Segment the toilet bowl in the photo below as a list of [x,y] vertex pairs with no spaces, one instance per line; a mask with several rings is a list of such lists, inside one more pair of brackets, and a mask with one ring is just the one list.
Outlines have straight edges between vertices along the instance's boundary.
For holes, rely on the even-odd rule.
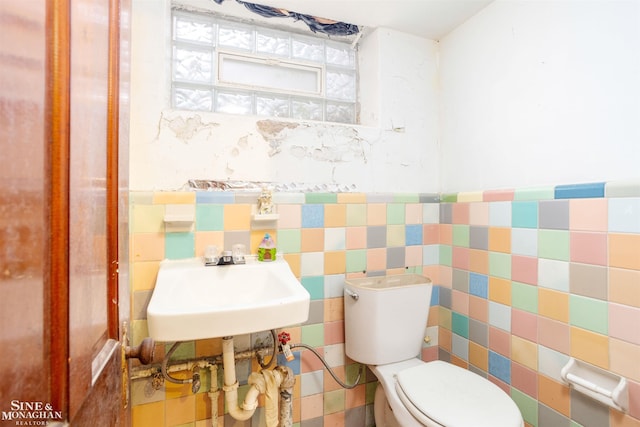
[[496,385],[475,373],[443,361],[424,362],[417,358],[420,352],[427,320],[432,286],[430,280],[420,275],[404,275],[364,278],[348,280],[345,285],[345,352],[352,360],[368,365],[379,381],[374,402],[374,414],[377,427],[522,427],[524,423],[519,409],[510,397]]

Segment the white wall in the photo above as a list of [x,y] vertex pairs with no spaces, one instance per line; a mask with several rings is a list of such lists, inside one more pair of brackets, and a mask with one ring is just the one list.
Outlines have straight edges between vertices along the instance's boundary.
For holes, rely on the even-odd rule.
[[130,190],[170,190],[182,188],[189,179],[243,180],[309,184],[332,183],[343,185],[355,184],[357,190],[365,192],[437,192],[439,188],[437,109],[437,43],[390,30],[380,29],[362,38],[360,44],[360,56],[364,65],[361,70],[363,98],[362,116],[364,125],[360,126],[290,121],[207,113],[192,113],[169,110],[170,60],[170,23],[168,1],[133,0],[132,10],[132,59],[130,165]]
[[441,154],[442,192],[449,192],[621,180],[640,177],[640,2],[636,0],[554,1],[497,0],[444,38],[440,43],[442,104],[442,150]]

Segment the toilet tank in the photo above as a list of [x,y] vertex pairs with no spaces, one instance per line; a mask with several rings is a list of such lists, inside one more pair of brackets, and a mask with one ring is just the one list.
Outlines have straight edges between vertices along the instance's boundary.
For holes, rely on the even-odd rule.
[[422,346],[430,305],[432,286],[430,279],[417,274],[406,274],[352,279],[346,280],[344,293],[345,325],[345,351],[348,357],[357,362],[369,365],[379,365],[397,362],[413,358],[419,355]]

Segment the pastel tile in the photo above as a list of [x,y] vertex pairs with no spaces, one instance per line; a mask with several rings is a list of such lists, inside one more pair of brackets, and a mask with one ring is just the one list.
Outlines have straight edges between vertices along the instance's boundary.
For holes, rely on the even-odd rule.
[[423,214],[422,205],[417,203],[407,203],[405,206],[405,224],[422,224],[422,216]]
[[512,217],[511,226],[515,228],[538,228],[538,202],[530,201],[514,201],[512,204]]
[[489,252],[489,275],[502,278],[509,279],[511,278],[511,256],[508,254],[499,253],[495,252]]
[[366,203],[366,193],[358,193],[344,192],[337,194],[336,202],[344,204],[361,203]]
[[495,252],[500,252],[507,253],[511,252],[512,246],[512,229],[505,227],[490,227],[488,230],[488,250]]
[[[562,381],[561,372],[562,370],[569,360],[569,356],[563,353],[542,345],[538,345],[538,371],[539,373],[557,381]],[[568,334],[567,336],[567,343],[568,341]]]
[[387,248],[376,248],[374,249],[367,249],[367,271],[381,271],[386,269]]
[[452,237],[453,241],[452,240],[453,245],[458,246],[465,247],[469,248],[470,234],[470,227],[467,225],[453,225],[452,229],[453,233]]
[[452,249],[452,266],[458,269],[469,270],[469,249],[467,248],[454,246]]
[[[439,245],[426,245],[422,247],[422,255],[423,259],[422,264],[425,266],[438,266],[440,263],[440,259],[439,255],[440,253],[440,249]],[[438,282],[433,281],[436,283]]]
[[305,195],[305,204],[332,204],[337,203],[337,193],[308,192]]
[[324,226],[324,205],[320,204],[306,204],[302,206],[302,222],[301,226],[304,228],[320,228]]
[[324,215],[325,227],[345,227],[347,223],[347,206],[343,204],[327,204],[324,208]]
[[524,421],[530,425],[535,426],[539,425],[538,420],[538,406],[537,401],[527,394],[520,392],[517,388],[513,387],[510,390],[510,395],[512,399],[516,404],[522,414]]
[[325,254],[324,263],[325,275],[341,274],[345,273],[346,269],[346,258],[345,251],[326,251]]
[[132,261],[159,261],[165,258],[165,237],[163,233],[132,233],[132,243],[130,255]]
[[363,226],[358,227],[347,227],[345,233],[345,239],[346,249],[363,249],[367,247],[367,228]]
[[489,292],[488,296],[491,301],[499,303],[505,305],[511,305],[511,281],[507,279],[503,279],[491,276],[493,277],[489,277]]
[[609,267],[617,267],[635,270],[640,270],[640,234],[613,234],[609,233]]
[[425,224],[440,224],[440,203],[426,203],[422,205],[422,218],[423,218],[422,222]]
[[366,250],[362,249],[357,250],[347,250],[346,255],[346,272],[361,272],[366,271]]
[[440,224],[440,228],[439,237],[440,238],[439,243],[445,245],[449,245],[453,244],[453,226],[449,224]]
[[570,233],[570,261],[588,264],[607,265],[607,234],[600,232],[582,232],[574,231]]
[[609,268],[609,301],[620,303],[635,307],[640,307],[640,271],[636,270],[632,270],[615,268]]
[[609,343],[610,365],[610,369],[611,371],[636,382],[640,382],[640,369],[638,369],[638,360],[640,360],[640,346],[613,338],[611,338]]
[[432,244],[438,244],[440,241],[440,225],[436,224],[423,224],[423,230],[422,234],[423,238],[423,244],[427,245]]
[[393,224],[405,224],[405,216],[406,218],[405,209],[405,203],[388,203],[387,206],[387,211],[386,216],[388,225]]
[[606,197],[610,198],[623,197],[640,197],[640,180],[634,179],[636,180],[631,180],[615,181],[606,183],[605,187],[605,191]]
[[487,227],[483,226],[469,226],[469,247],[475,249],[480,249],[487,250],[488,248],[489,231]]
[[489,204],[489,225],[495,227],[512,227],[512,202],[493,202]]
[[196,231],[220,231],[224,230],[224,209],[223,205],[211,204],[198,204],[196,207]]
[[540,201],[538,206],[539,210],[539,228],[544,229],[552,229],[565,230],[569,229],[569,200],[550,200],[548,201]]
[[514,228],[513,229],[509,229],[511,234],[510,244],[511,244],[510,250],[513,254],[537,257],[538,255],[538,229]]
[[[538,341],[540,349],[547,348],[564,355],[570,354],[571,349],[570,345],[571,341],[570,335],[571,333],[570,326],[566,323],[543,317],[538,317]],[[558,376],[553,378],[560,380],[559,371]]]
[[608,228],[609,232],[629,233],[640,233],[640,197],[618,198],[609,199],[608,222]]
[[371,226],[382,225],[387,225],[387,211],[386,204],[382,203],[369,203],[367,206],[367,225]]
[[389,229],[385,226],[372,226],[367,227],[366,238],[367,236],[367,241],[366,248],[385,248],[387,245],[387,231]]
[[406,269],[405,251],[405,247],[391,247],[387,249],[387,270],[392,269],[399,269],[396,271],[388,271],[388,274],[397,274],[404,273]]
[[324,274],[324,256],[323,252],[307,252],[305,253],[301,253],[301,276],[319,276]]
[[608,227],[608,200],[603,198],[596,199],[573,199],[569,200],[570,212],[570,229],[584,231],[607,231]]
[[602,266],[574,263],[570,263],[570,287],[571,293],[602,300],[606,300],[608,293],[608,268]]
[[459,203],[461,202],[453,204],[452,210],[452,224],[460,224],[469,225],[469,203]]
[[404,193],[400,192],[402,193],[394,193],[392,196],[391,202],[396,203],[400,203],[404,204],[411,203],[417,203],[420,199],[420,194],[416,193]]
[[301,229],[297,228],[298,229],[279,229],[277,235],[277,246],[278,252],[290,254],[291,253],[297,253],[301,252],[302,236]]
[[560,230],[539,230],[538,239],[539,237],[538,246],[538,256],[541,258],[552,259],[566,261],[570,260],[570,235],[568,231]]
[[569,291],[569,262],[540,258],[538,261],[538,286],[557,290],[567,292]]
[[333,228],[324,228],[324,251],[331,251],[342,250],[346,249],[346,229],[343,227],[337,227]]
[[511,385],[520,391],[535,399],[538,397],[537,371],[523,366],[517,363],[512,363],[511,370]]
[[409,224],[405,226],[405,240],[403,244],[408,246],[413,245],[419,245],[423,243],[423,238],[422,234],[423,230],[422,226],[417,224]]
[[605,335],[608,333],[608,304],[604,301],[577,295],[570,295],[569,301],[570,317],[570,324],[588,330]]
[[483,201],[483,192],[479,191],[475,191],[477,192],[462,192],[458,193],[457,201],[458,203],[467,202],[479,202]]
[[166,425],[178,425],[188,423],[195,421],[195,395],[192,395],[174,399],[167,399],[165,402],[166,413],[165,418]]
[[469,363],[479,368],[484,371],[488,371],[488,351],[486,347],[477,344],[473,342],[469,342]]
[[157,191],[153,193],[153,204],[194,204],[196,200],[196,192],[161,191]]
[[368,205],[364,204],[348,204],[346,214],[346,226],[363,226],[367,225],[367,219]]
[[469,249],[469,270],[472,272],[488,275],[489,271],[489,252],[484,250],[479,250]]
[[229,204],[224,206],[224,231],[235,230],[246,230],[250,229],[251,219],[251,205],[247,204]]
[[477,320],[486,324],[488,321],[488,302],[485,298],[470,296],[469,299],[469,314],[470,318]]
[[324,241],[324,229],[320,228],[303,228],[301,231],[301,252],[319,252],[323,251],[325,246]]
[[423,260],[422,252],[423,254],[422,246],[407,246],[405,249],[405,257],[404,255],[405,262],[406,267],[422,267],[422,258]]
[[146,262],[135,262],[130,264],[132,292],[133,291],[149,290],[154,289],[160,262],[158,261],[150,261]]
[[533,342],[515,335],[512,335],[511,342],[511,358],[513,362],[519,363],[531,369],[537,369],[538,363],[538,355],[537,344]]
[[609,337],[599,334],[577,327],[571,326],[570,331],[570,347],[571,345],[570,355],[576,358],[580,359],[604,369],[609,369]]
[[538,314],[541,316],[547,317],[561,322],[568,323],[569,319],[569,294],[566,292],[562,292],[555,290],[542,288],[538,287]]
[[529,257],[516,255],[512,255],[511,260],[511,280],[529,284],[538,284],[538,259],[533,257]]
[[130,232],[135,233],[155,233],[164,232],[164,219],[165,207],[162,205],[133,205],[131,208],[131,228]]
[[143,427],[153,427],[165,425],[165,402],[163,399],[162,401],[133,406],[131,410],[132,412],[132,425]]
[[556,199],[590,198],[604,197],[605,182],[600,182],[598,183],[588,183],[582,184],[562,185],[556,186],[554,195]]
[[488,346],[490,350],[503,356],[509,358],[511,353],[510,348],[511,348],[510,335],[509,333],[501,329],[493,327],[489,327],[488,335]]
[[537,322],[538,316],[533,313],[513,308],[511,316],[512,320],[512,334],[533,342],[537,342],[538,331]]
[[569,418],[571,411],[570,391],[569,387],[559,381],[555,381],[542,375],[538,375],[538,382],[539,402]]
[[406,230],[404,225],[396,224],[398,225],[387,225],[386,230],[386,240],[385,247],[394,247],[405,246],[406,242]]
[[469,273],[469,294],[486,299],[488,296],[488,276],[474,273]]
[[530,188],[516,189],[514,195],[514,200],[523,201],[533,201],[554,199],[554,187],[532,187]]
[[527,311],[531,313],[538,313],[538,299],[537,286],[516,282],[512,282],[512,307]]
[[489,301],[489,324],[495,327],[500,328],[506,331],[511,331],[511,310],[510,306],[505,305]]
[[506,357],[497,353],[490,351],[488,364],[489,368],[489,374],[499,379],[505,383],[510,385],[511,379],[511,367],[510,360]]
[[613,303],[609,303],[608,307],[609,311],[609,334],[612,338],[616,338],[633,344],[640,345],[640,328],[637,327],[640,325],[640,308]]
[[489,226],[489,203],[483,202],[478,202],[476,203],[471,203],[469,210],[469,225],[480,225]]
[[501,190],[490,190],[484,191],[483,195],[483,199],[485,202],[504,201],[511,201],[514,199],[515,189],[503,189]]

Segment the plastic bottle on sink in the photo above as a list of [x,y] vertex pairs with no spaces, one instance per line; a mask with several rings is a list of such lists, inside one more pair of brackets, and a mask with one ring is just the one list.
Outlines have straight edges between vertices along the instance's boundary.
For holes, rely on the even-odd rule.
[[265,261],[263,262],[274,261],[276,258],[276,248],[274,240],[271,237],[269,233],[266,233],[264,237],[258,247],[258,261]]

